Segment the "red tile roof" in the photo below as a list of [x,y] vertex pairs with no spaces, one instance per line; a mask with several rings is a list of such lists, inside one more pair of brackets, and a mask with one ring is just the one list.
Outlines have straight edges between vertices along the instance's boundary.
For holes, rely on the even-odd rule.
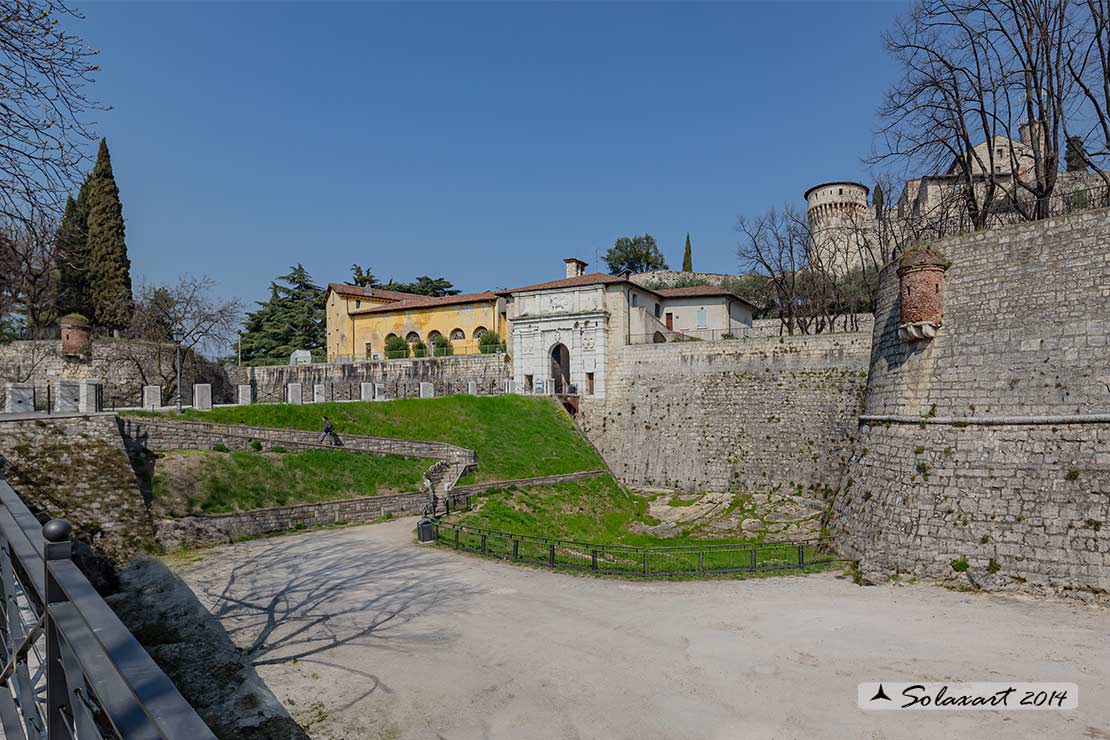
[[401,311],[419,308],[423,308],[474,303],[495,302],[498,298],[497,294],[490,292],[483,292],[479,293],[463,294],[451,296],[434,297],[411,294],[400,294],[406,297],[401,300],[350,311],[349,315],[362,315],[370,313],[381,313],[395,311]]
[[328,283],[327,292],[335,292],[341,295],[349,295],[387,301],[398,301],[413,297],[413,294],[379,288],[369,288],[339,283]]
[[583,275],[544,282],[511,289],[498,291],[498,293],[503,294],[572,287],[631,282],[625,278],[603,273],[588,273]]

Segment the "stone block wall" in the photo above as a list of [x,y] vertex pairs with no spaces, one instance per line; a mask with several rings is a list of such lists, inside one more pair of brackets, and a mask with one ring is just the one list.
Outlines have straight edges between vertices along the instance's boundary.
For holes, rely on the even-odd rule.
[[882,271],[864,416],[842,491],[834,500],[829,524],[843,554],[860,559],[860,569],[872,579],[904,573],[931,578],[963,580],[982,588],[1050,592],[1110,602],[1110,358],[1105,341],[1110,327],[1110,212],[1103,210],[948,239],[935,243],[952,261],[946,276],[944,321],[933,341],[907,342],[899,338],[900,300],[897,274],[891,266]]
[[43,518],[65,518],[73,525],[76,536],[117,562],[123,562],[154,541],[153,526],[113,415],[95,414],[45,417],[18,420],[0,417],[0,455],[5,459],[4,474],[8,482],[30,509]]
[[609,397],[604,401],[582,398],[578,423],[617,477],[630,484],[694,490],[791,491],[825,491],[837,487],[848,459],[865,381],[870,342],[868,334],[827,335],[632,346],[617,350],[611,372]]
[[[81,357],[71,357],[61,354],[61,339],[16,341],[0,345],[0,409],[4,406],[4,383],[28,383],[34,386],[39,408],[44,410],[48,387],[60,380],[99,379],[104,387],[105,408],[141,405],[143,385],[160,385],[168,396],[174,375],[175,350],[172,345],[159,344],[98,337],[93,339],[89,353]],[[183,387],[190,388],[198,368],[190,352],[182,354]]]
[[[319,443],[319,433],[299,430],[197,422],[169,421],[151,417],[119,416],[119,430],[129,444],[138,444],[153,452],[175,450],[211,450],[213,445],[222,444],[232,450],[251,450],[251,442],[258,441],[267,452],[276,445],[289,450],[317,449],[326,446]],[[397,455],[416,458],[442,460],[470,465],[477,462],[476,454],[471,450],[444,443],[345,434],[340,435],[344,450],[383,455]]]
[[506,355],[463,355],[439,358],[282,366],[248,367],[226,367],[231,384],[251,384],[254,388],[254,402],[259,403],[283,403],[286,399],[286,390],[289,383],[301,383],[307,400],[314,385],[323,385],[327,400],[360,400],[362,383],[375,383],[384,386],[386,399],[420,397],[420,383],[432,383],[436,396],[467,393],[469,383],[475,383],[477,392],[483,395],[499,394],[503,391],[504,381],[511,378],[511,366]]

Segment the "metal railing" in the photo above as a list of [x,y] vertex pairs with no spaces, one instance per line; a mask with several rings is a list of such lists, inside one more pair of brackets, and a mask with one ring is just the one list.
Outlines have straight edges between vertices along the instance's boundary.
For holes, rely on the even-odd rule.
[[71,526],[63,520],[51,520],[43,527],[4,479],[0,479],[0,650],[3,667],[0,677],[0,725],[7,740],[117,739],[215,740],[213,734],[71,560]]
[[658,547],[640,547],[579,542],[485,529],[448,522],[436,521],[437,544],[486,556],[568,570],[590,571],[603,574],[648,577],[691,576],[804,568],[839,561],[828,538],[796,542],[717,544]]

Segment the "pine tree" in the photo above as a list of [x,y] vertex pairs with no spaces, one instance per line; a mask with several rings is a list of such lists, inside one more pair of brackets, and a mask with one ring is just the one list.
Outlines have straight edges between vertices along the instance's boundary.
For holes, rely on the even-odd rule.
[[78,313],[89,319],[92,315],[90,290],[91,282],[86,227],[88,208],[88,179],[81,189],[77,199],[69,197],[55,239],[55,259],[58,266],[58,285],[55,300],[56,316],[62,316],[72,313]]
[[687,233],[686,238],[682,269],[683,272],[693,272],[691,242],[689,233]]
[[248,314],[241,345],[243,359],[250,363],[279,361],[288,362],[291,352],[299,349],[318,350],[325,346],[326,334],[324,290],[314,283],[302,264],[292,267],[289,274],[278,277],[271,284],[271,293],[268,301],[258,302],[259,310]]
[[91,283],[92,322],[103,329],[117,330],[129,326],[132,314],[132,285],[124,231],[124,224],[118,186],[115,181],[106,139],[102,139],[95,165],[88,184],[87,246]]

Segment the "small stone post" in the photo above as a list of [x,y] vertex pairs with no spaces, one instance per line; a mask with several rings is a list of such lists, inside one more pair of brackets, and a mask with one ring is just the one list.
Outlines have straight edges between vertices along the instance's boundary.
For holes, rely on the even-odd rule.
[[193,389],[193,408],[200,411],[209,411],[213,408],[212,399],[211,384],[194,384]]
[[5,387],[5,400],[4,413],[14,414],[19,413],[34,413],[34,385],[26,383],[7,383]]
[[313,403],[321,403],[326,402],[326,388],[325,384],[314,384],[313,389]]
[[372,383],[362,382],[364,383],[360,383],[360,401],[373,401],[375,396],[374,389],[374,384]]
[[385,384],[381,383],[374,383],[374,401],[386,401],[386,389]]
[[153,385],[148,385],[142,387],[142,407],[145,409],[155,409],[161,407],[161,386]]
[[303,387],[301,383],[289,383],[287,389],[287,403],[295,405],[301,405],[303,402]]
[[429,382],[420,382],[419,387],[419,398],[435,398],[435,393],[434,384]]
[[99,404],[100,395],[99,390],[101,385],[99,380],[95,379],[84,379],[80,381],[79,390],[78,410],[82,413],[94,413],[100,411]]
[[54,392],[53,396],[54,410],[57,413],[77,413],[80,409],[80,382],[75,380],[57,380],[54,385]]
[[248,405],[252,404],[253,400],[252,386],[249,384],[241,384],[237,386],[237,401],[238,405]]
[[470,395],[478,395],[478,386],[477,382],[473,381],[467,381],[466,388],[466,393]]

